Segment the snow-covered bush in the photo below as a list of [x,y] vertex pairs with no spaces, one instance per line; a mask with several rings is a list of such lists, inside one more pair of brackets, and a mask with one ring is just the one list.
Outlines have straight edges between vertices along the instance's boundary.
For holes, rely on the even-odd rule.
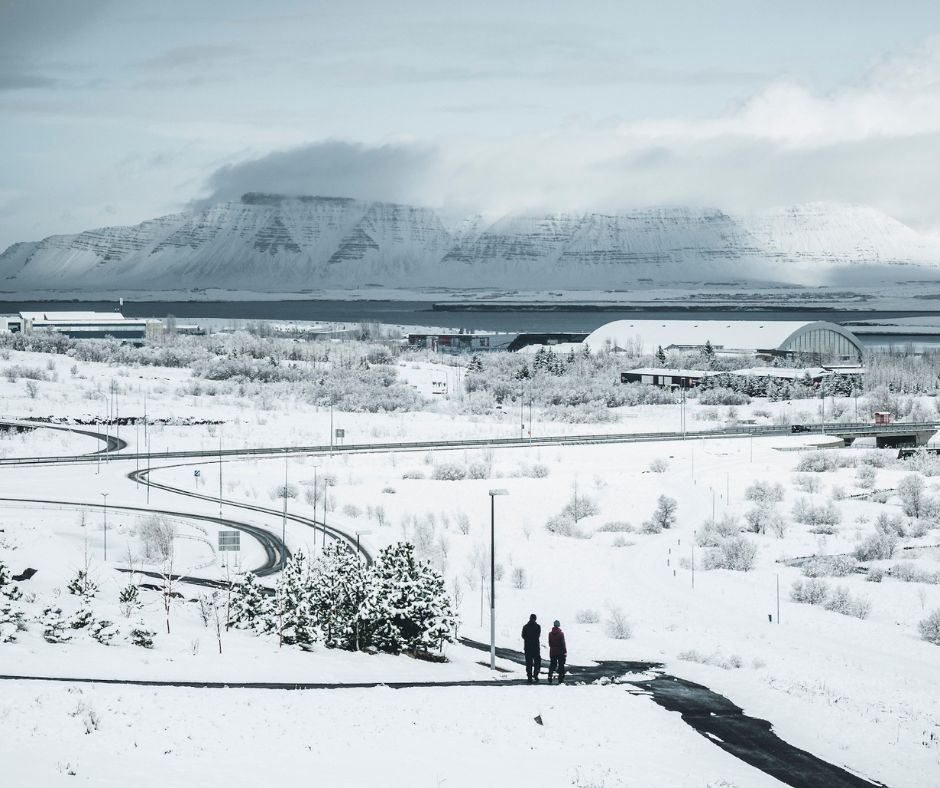
[[406,480],[410,479],[413,480],[417,480],[424,479],[425,475],[423,471],[419,469],[405,471],[402,475],[402,479]]
[[17,633],[26,629],[24,613],[16,603],[22,598],[22,593],[13,581],[9,569],[0,561],[0,643],[16,641]]
[[620,607],[615,607],[610,610],[609,615],[605,623],[605,632],[608,637],[613,639],[624,640],[632,637],[632,628],[630,622]]
[[876,482],[877,472],[873,466],[864,465],[857,468],[855,476],[856,483],[859,488],[865,490],[869,490],[874,488]]
[[685,661],[714,666],[727,670],[734,669],[739,669],[743,667],[743,661],[740,656],[732,654],[726,657],[718,652],[709,655],[705,655],[693,649],[677,653],[677,659]]
[[836,458],[833,452],[825,451],[814,451],[801,455],[795,470],[801,472],[825,472],[837,470],[837,463]]
[[609,521],[597,528],[597,533],[630,533],[635,531],[635,528],[629,523],[625,521]]
[[850,556],[840,555],[836,556],[819,556],[803,564],[802,571],[805,576],[813,578],[820,577],[842,577],[855,573],[857,566],[856,560]]
[[119,607],[124,618],[129,618],[142,607],[142,603],[140,599],[138,587],[132,583],[124,587],[119,593]]
[[708,570],[717,569],[724,569],[736,571],[748,571],[753,568],[758,550],[757,545],[741,535],[723,539],[714,547],[709,548],[705,554],[703,567]]
[[700,547],[714,547],[721,543],[724,539],[737,536],[741,530],[738,520],[734,515],[726,512],[717,520],[710,519],[705,521],[702,526],[695,534],[696,542]]
[[925,570],[918,567],[912,562],[900,562],[892,565],[889,571],[891,577],[903,582],[914,582],[932,584],[940,584],[940,571],[935,571]]
[[665,495],[660,495],[657,500],[657,505],[651,516],[650,521],[658,531],[668,529],[675,525],[677,520],[677,503],[675,499]]
[[580,522],[581,519],[598,514],[599,508],[595,500],[578,492],[575,486],[572,496],[562,510],[561,515],[571,520],[576,524]]
[[597,611],[590,609],[581,609],[576,612],[575,618],[577,623],[582,625],[589,624],[594,624],[600,622],[600,616]]
[[270,602],[263,589],[258,582],[256,575],[251,572],[246,572],[240,581],[231,585],[228,610],[228,625],[240,629],[253,629],[259,631],[269,631],[271,627],[268,617],[270,610]]
[[511,581],[514,588],[521,590],[527,588],[528,584],[528,581],[525,569],[522,567],[515,567],[512,572]]
[[918,474],[912,474],[903,478],[900,482],[897,489],[901,501],[902,509],[905,515],[917,518],[935,515],[938,507],[936,501],[925,492],[926,485],[922,476]]
[[176,535],[176,527],[168,521],[166,517],[161,515],[152,515],[144,520],[139,532],[145,557],[150,560],[165,561],[173,554],[173,541]]
[[866,582],[882,582],[886,571],[883,568],[874,566],[869,568],[866,574]]
[[893,535],[899,538],[903,538],[906,534],[905,524],[902,518],[897,515],[890,515],[884,512],[880,512],[875,521],[875,529],[880,533]]
[[821,487],[820,480],[815,476],[804,474],[799,475],[794,475],[793,482],[795,488],[808,493],[818,493]]
[[854,549],[855,559],[862,561],[883,560],[892,558],[897,547],[898,539],[897,535],[888,533],[879,532],[868,537]]
[[155,635],[154,631],[150,630],[144,625],[143,621],[140,621],[130,629],[127,637],[130,642],[136,646],[149,649],[153,647],[153,639]]
[[577,526],[575,522],[568,516],[564,514],[560,514],[549,518],[546,522],[545,527],[549,532],[560,536],[570,537],[582,539],[590,538],[590,535]]
[[98,586],[90,577],[87,569],[80,569],[72,580],[68,583],[67,588],[70,594],[77,595],[87,600],[95,597],[98,590]]
[[820,605],[824,603],[828,597],[830,589],[828,584],[825,581],[814,578],[807,580],[798,579],[794,582],[791,588],[790,595],[791,600],[795,602],[816,605]]
[[113,622],[106,620],[99,620],[93,622],[88,629],[90,636],[95,640],[103,645],[110,645],[111,641],[119,634],[119,629]]
[[756,503],[760,505],[765,505],[777,503],[783,500],[784,496],[784,490],[782,484],[763,481],[755,481],[746,488],[745,493],[745,499]]
[[824,504],[818,506],[814,505],[805,498],[801,497],[795,501],[792,510],[793,519],[798,522],[819,528],[830,529],[820,532],[833,533],[841,521],[841,515],[837,507],[832,501],[828,501]]
[[823,604],[826,610],[862,619],[866,618],[871,610],[871,602],[866,598],[853,596],[845,586],[837,586],[828,596]]
[[656,458],[649,464],[649,471],[655,473],[664,473],[668,469],[669,465],[668,461],[662,458]]
[[781,538],[785,535],[786,525],[784,518],[772,504],[756,506],[744,514],[748,531],[761,534],[772,533]]
[[467,475],[467,471],[465,467],[456,463],[442,463],[432,466],[432,478],[436,480],[457,481],[465,479]]
[[749,404],[751,400],[749,396],[739,391],[736,391],[730,388],[718,387],[704,389],[698,392],[698,399],[701,405],[713,405],[732,406]]
[[72,636],[66,631],[67,625],[62,613],[62,609],[58,607],[49,606],[44,608],[38,619],[38,621],[43,628],[43,638],[50,643],[64,643],[70,641]]
[[940,608],[932,610],[929,615],[918,623],[918,629],[922,640],[940,646]]

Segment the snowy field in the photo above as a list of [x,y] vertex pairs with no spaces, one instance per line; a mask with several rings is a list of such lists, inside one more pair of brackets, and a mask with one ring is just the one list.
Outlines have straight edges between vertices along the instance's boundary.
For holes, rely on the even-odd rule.
[[[819,436],[785,436],[606,445],[302,454],[288,457],[227,459],[221,467],[224,499],[280,511],[279,484],[297,487],[288,511],[360,536],[369,553],[405,539],[444,577],[466,638],[489,640],[490,489],[506,489],[495,501],[497,644],[521,650],[519,629],[533,611],[547,628],[558,617],[567,635],[570,664],[606,659],[661,661],[666,672],[704,684],[772,725],[784,740],[890,786],[940,786],[940,648],[920,639],[917,624],[940,605],[936,464],[903,465],[892,451],[861,448],[813,450]],[[621,686],[481,687],[284,691],[200,689],[4,681],[0,695],[0,763],[6,784],[122,784],[211,783],[222,769],[229,785],[254,784],[272,772],[316,774],[327,785],[435,785],[684,786],[757,786],[781,784],[726,753],[670,713]],[[513,407],[476,416],[461,406],[463,370],[417,356],[398,361],[398,374],[429,406],[412,413],[353,413],[316,406],[299,397],[213,393],[183,368],[125,367],[15,351],[0,363],[48,371],[37,390],[0,376],[3,417],[103,418],[109,399],[118,415],[170,420],[173,424],[120,427],[129,452],[151,450],[152,481],[216,498],[220,465],[209,458],[160,460],[161,451],[329,444],[330,427],[345,429],[345,444],[680,429],[679,404],[620,407],[613,422],[569,424]],[[139,485],[125,477],[147,461],[114,459],[73,465],[0,468],[3,498],[61,501],[41,506],[3,502],[0,560],[14,572],[37,567],[36,576],[20,584],[30,616],[57,605],[66,619],[79,613],[82,604],[65,586],[85,566],[99,587],[94,612],[125,630],[131,625],[117,597],[129,578],[157,585],[162,563],[146,553],[147,514],[129,507],[167,510],[176,530],[173,572],[225,581],[237,573],[216,552],[218,526],[219,504]],[[50,644],[35,623],[13,643],[0,643],[0,675],[177,681],[270,682],[491,681],[483,653],[450,644],[445,663],[326,649],[279,647],[277,636],[216,627],[206,608],[207,589],[179,584],[168,616],[159,590],[141,590],[140,618],[154,634],[152,649],[139,648],[120,635],[107,648],[80,630],[67,642]],[[731,409],[687,403],[687,429],[818,419],[818,401],[754,401]],[[3,457],[88,453],[100,447],[92,437],[41,429],[0,436]],[[313,558],[323,549],[320,532],[288,520],[286,545]],[[281,536],[281,517],[223,503],[222,514]],[[263,564],[262,547],[243,534],[239,569]],[[796,603],[790,588],[813,581],[823,604]],[[853,557],[879,538],[882,551],[890,529],[894,542],[884,557]],[[674,500],[674,516],[654,527],[660,496]],[[910,516],[910,478],[918,468],[920,511]],[[108,493],[108,562],[104,562],[103,493]],[[503,680],[524,677],[517,665],[501,660]],[[832,559],[808,570],[798,559],[812,556]],[[901,561],[909,571],[871,582]],[[186,426],[184,420],[223,422]]]

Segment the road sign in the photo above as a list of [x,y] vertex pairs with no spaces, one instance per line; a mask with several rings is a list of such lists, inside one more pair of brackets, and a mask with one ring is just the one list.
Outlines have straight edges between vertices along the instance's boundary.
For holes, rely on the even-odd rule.
[[341,428],[336,428],[335,431],[335,436],[338,440],[345,437],[345,430]]
[[218,533],[218,546],[219,552],[236,552],[240,551],[240,532],[236,530],[220,530]]
[[201,476],[201,470],[199,469],[195,469],[194,472],[194,477],[198,477],[197,478]]

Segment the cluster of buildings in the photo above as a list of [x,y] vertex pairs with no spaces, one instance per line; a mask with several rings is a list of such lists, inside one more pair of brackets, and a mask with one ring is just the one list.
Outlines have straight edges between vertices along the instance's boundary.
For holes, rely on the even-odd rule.
[[[0,315],[0,331],[29,334],[35,331],[45,331],[57,333],[73,338],[109,338],[141,344],[148,336],[149,331],[165,329],[163,321],[150,318],[126,318],[120,311],[108,312],[80,311],[23,311],[14,314]],[[173,325],[175,333],[203,333],[202,329],[197,326]]]

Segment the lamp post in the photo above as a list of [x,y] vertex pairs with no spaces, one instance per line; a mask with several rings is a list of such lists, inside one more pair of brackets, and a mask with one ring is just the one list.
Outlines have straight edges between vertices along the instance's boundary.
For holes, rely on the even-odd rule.
[[491,570],[490,577],[491,581],[490,596],[490,666],[491,670],[495,670],[495,553],[495,497],[499,495],[509,495],[508,490],[500,488],[490,490],[489,495],[491,499]]
[[286,565],[286,533],[288,490],[288,458],[287,449],[285,449],[285,472],[283,492],[283,506],[282,529],[282,546],[284,546],[282,554],[282,567]]
[[110,493],[101,493],[104,500],[104,506],[103,510],[104,518],[103,525],[104,543],[104,547],[103,551],[104,555],[104,561],[107,561],[107,498]]

